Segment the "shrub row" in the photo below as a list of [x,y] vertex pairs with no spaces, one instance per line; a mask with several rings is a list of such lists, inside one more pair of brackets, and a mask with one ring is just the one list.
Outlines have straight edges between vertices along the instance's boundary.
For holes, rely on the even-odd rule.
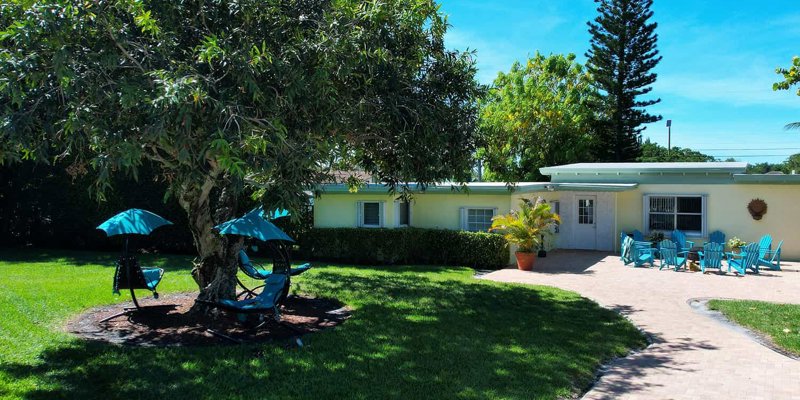
[[301,236],[298,242],[300,255],[307,259],[364,264],[426,264],[466,266],[476,268],[497,269],[509,264],[509,251],[502,236],[496,234],[450,230],[413,228],[393,229],[347,228],[312,228]]

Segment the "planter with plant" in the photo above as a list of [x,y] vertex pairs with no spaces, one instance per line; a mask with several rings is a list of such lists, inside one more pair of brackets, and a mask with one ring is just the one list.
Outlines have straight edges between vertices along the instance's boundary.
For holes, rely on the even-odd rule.
[[550,206],[540,196],[534,203],[527,199],[523,199],[518,210],[513,210],[509,214],[497,216],[493,218],[490,232],[496,232],[502,234],[508,243],[518,247],[515,253],[518,269],[527,271],[531,270],[535,261],[537,248],[542,242],[544,237],[552,234],[552,228],[560,223],[560,217],[552,211]]
[[732,238],[728,240],[728,245],[733,253],[737,254],[741,252],[741,248],[747,245],[747,242],[740,239],[740,238],[736,237],[732,237]]

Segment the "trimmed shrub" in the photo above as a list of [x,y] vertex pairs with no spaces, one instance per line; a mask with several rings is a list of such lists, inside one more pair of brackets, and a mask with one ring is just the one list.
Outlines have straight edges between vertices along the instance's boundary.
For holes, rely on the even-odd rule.
[[505,241],[501,235],[486,233],[436,229],[406,228],[392,229],[350,228],[313,228],[303,234],[298,242],[300,256],[308,259],[365,264],[421,264],[454,265],[481,268],[497,269],[506,266],[509,261],[509,252]]

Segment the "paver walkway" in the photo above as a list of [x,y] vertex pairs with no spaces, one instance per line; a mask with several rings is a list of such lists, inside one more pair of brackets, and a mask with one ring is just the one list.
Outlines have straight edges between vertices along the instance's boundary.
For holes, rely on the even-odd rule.
[[737,277],[732,274],[718,275],[715,271],[708,274],[623,266],[618,257],[607,253],[571,251],[550,253],[547,258],[537,260],[534,273],[507,269],[489,273],[484,278],[498,281],[548,285],[575,291],[627,316],[639,327],[651,335],[654,343],[643,351],[612,362],[594,387],[585,395],[584,399],[800,399],[800,362],[777,353],[753,340],[749,336],[694,310],[686,303],[689,299],[702,297],[749,299],[779,302],[800,303],[800,263],[786,263],[781,271],[764,271],[760,274]]

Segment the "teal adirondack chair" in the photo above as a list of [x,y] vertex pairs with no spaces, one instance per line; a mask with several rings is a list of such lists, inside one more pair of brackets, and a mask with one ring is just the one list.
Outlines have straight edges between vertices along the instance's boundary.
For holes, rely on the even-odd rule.
[[633,240],[633,238],[626,236],[623,240],[621,252],[622,253],[621,258],[625,265],[633,264],[634,267],[639,267],[649,263],[651,266],[654,265],[654,258],[653,254],[655,250],[651,246],[651,242],[638,242]]
[[698,253],[701,259],[700,264],[701,270],[704,274],[708,268],[715,268],[721,270],[722,268],[722,261],[724,254],[724,243],[709,242],[704,245],[704,250]]
[[624,263],[625,261],[625,252],[626,254],[625,245],[625,239],[628,238],[627,234],[625,231],[621,231],[620,234],[620,258]]
[[760,256],[771,250],[772,244],[772,239],[771,235],[768,234],[761,237],[758,243],[758,248]]
[[645,240],[642,232],[638,230],[634,230],[632,233],[633,239],[636,241],[642,242]]
[[709,241],[706,243],[718,243],[723,245],[723,250],[726,242],[726,235],[722,232],[718,230],[713,232],[709,235]]
[[686,240],[686,234],[679,230],[674,230],[671,234],[671,239],[676,245],[678,253],[682,253],[687,252],[694,246],[694,242]]
[[759,256],[757,261],[757,265],[766,267],[772,270],[780,270],[781,246],[782,248],[783,241],[780,241],[774,251],[768,248],[766,249],[759,247]]
[[632,263],[632,257],[631,248],[633,243],[633,239],[624,234],[624,231],[621,235],[621,241],[620,258],[625,265]]
[[632,261],[635,267],[639,267],[649,263],[651,267],[655,265],[655,260],[654,253],[657,249],[652,248],[652,244],[650,242],[642,241],[637,241],[633,240],[631,247]]
[[751,243],[742,248],[741,254],[727,253],[728,261],[728,272],[733,269],[741,275],[745,275],[748,268],[753,270],[756,274],[759,272],[758,266],[757,261],[758,263],[759,245],[756,243]]
[[676,271],[686,267],[687,258],[686,258],[688,251],[679,251],[676,243],[671,240],[663,240],[660,244],[660,264],[659,271],[665,267],[673,268]]

